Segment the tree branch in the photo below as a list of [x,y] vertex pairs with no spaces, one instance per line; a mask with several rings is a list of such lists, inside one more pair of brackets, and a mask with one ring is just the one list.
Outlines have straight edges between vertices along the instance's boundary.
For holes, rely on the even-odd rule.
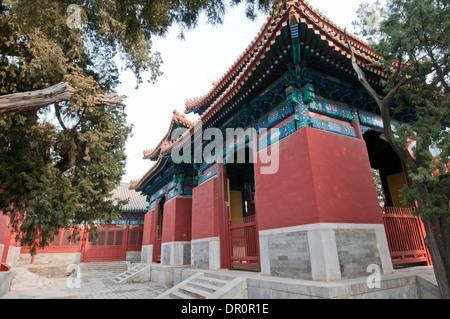
[[[58,102],[71,100],[76,91],[76,90],[67,83],[63,82],[42,90],[31,91],[0,96],[0,114],[19,112],[41,108]],[[115,94],[107,94],[109,95],[100,94],[95,99],[95,105],[119,105],[124,106],[123,100],[127,96],[119,96]]]
[[56,117],[59,123],[63,129],[63,130],[67,130],[67,129],[62,119],[60,109],[59,103],[54,103]]
[[345,39],[348,46],[350,50],[352,58],[351,60],[353,68],[355,71],[357,75],[359,81],[375,101],[379,107],[381,104],[381,100],[377,93],[376,92],[371,86],[368,82],[363,71],[361,70],[357,64],[353,49],[348,39],[347,34],[345,29],[344,31]]
[[[411,158],[411,154],[407,150],[403,149],[396,144],[394,140],[394,134],[392,130],[391,123],[391,117],[389,111],[389,105],[392,99],[396,94],[402,85],[407,83],[408,79],[404,78],[400,79],[397,83],[389,92],[384,98],[380,98],[376,92],[371,86],[368,82],[363,71],[361,69],[357,64],[353,50],[347,36],[346,30],[344,30],[345,39],[351,53],[352,59],[352,65],[356,73],[357,73],[358,79],[363,86],[376,102],[380,110],[383,122],[384,130],[388,142],[402,161],[405,163]],[[395,77],[397,77],[400,71],[400,61],[394,74]]]
[[46,106],[66,100],[70,100],[75,92],[75,89],[71,87],[68,83],[61,83],[42,90],[32,91],[1,96],[0,97],[0,114],[5,113],[19,112],[28,110],[41,108]]
[[123,104],[123,98],[124,100],[127,96],[124,95],[120,96],[117,95],[113,93],[112,94],[104,95],[105,94],[100,94],[96,97],[95,104],[96,105],[118,105],[125,106],[124,102]]

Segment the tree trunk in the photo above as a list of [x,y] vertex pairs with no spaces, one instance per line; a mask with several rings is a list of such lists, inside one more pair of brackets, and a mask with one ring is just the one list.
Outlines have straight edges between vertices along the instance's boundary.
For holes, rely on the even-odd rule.
[[435,275],[441,295],[441,299],[450,299],[449,262],[447,258],[448,243],[445,243],[449,240],[442,240],[437,238],[442,236],[437,232],[445,232],[447,224],[436,223],[436,218],[425,217],[427,218],[422,218],[425,227],[426,235],[425,242],[429,251],[432,261]]
[[[76,91],[76,90],[67,83],[59,83],[46,89],[0,96],[0,114],[19,112],[45,107],[49,105],[63,101],[68,101],[72,98]],[[114,94],[105,95],[101,94],[95,97],[95,105],[124,105],[122,100],[127,97]]]

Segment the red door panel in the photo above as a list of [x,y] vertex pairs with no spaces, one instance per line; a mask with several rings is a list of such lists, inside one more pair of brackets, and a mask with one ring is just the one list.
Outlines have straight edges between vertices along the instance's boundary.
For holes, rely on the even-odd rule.
[[100,235],[94,243],[89,242],[85,250],[83,258],[83,262],[102,262],[121,261],[125,260],[126,252],[124,248],[126,230],[118,227],[110,227],[110,229],[106,229],[101,231]]

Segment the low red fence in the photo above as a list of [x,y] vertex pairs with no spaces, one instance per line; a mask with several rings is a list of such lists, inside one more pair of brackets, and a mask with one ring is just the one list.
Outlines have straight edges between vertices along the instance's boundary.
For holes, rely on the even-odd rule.
[[424,262],[428,265],[431,265],[431,260],[424,241],[425,235],[425,230],[420,217],[414,215],[414,211],[412,208],[396,207],[383,207],[383,220],[384,224],[389,248],[393,265],[397,265]]
[[259,270],[260,268],[259,243],[259,239],[256,220],[256,215],[251,216],[229,221],[229,235],[230,243],[229,243],[231,262],[231,268],[251,268]]
[[[39,249],[35,252],[38,254],[73,253],[81,253],[81,262],[121,261],[126,259],[126,253],[132,251],[140,251],[142,246],[143,226],[136,226],[132,228],[124,228],[111,225],[104,228],[100,226],[100,233],[95,242],[89,242],[86,240],[88,235],[87,231],[82,229],[61,229],[47,247]],[[30,253],[29,247],[21,247],[21,253],[26,254]],[[31,259],[31,265],[34,261],[34,255]]]

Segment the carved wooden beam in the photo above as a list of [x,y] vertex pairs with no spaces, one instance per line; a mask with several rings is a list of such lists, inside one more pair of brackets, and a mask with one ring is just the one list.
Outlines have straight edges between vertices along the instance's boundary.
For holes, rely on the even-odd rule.
[[[12,94],[0,96],[0,114],[10,113],[42,108],[49,105],[63,101],[69,101],[73,96],[76,90],[67,83],[59,83],[46,89]],[[124,106],[123,99],[127,97],[114,94],[105,95],[101,94],[96,97],[95,104],[98,105],[120,105]]]

